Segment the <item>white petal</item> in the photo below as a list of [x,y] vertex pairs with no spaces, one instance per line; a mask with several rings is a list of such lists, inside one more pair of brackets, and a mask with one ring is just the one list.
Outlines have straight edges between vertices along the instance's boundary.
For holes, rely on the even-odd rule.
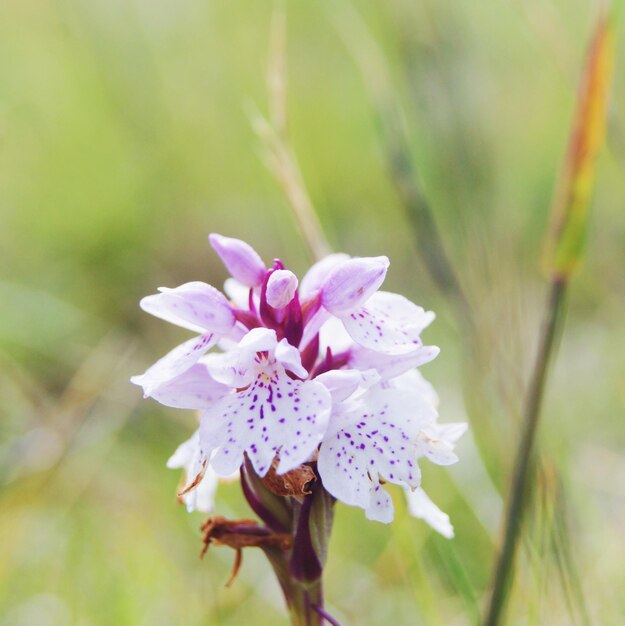
[[417,448],[420,454],[425,456],[431,461],[436,464],[445,466],[454,464],[458,461],[458,457],[453,451],[453,446],[449,443],[439,439],[434,439],[422,433],[417,443]]
[[219,477],[209,465],[199,484],[193,489],[182,496],[188,512],[199,511],[203,513],[211,513],[214,508],[214,502],[219,481]]
[[371,494],[371,499],[369,505],[366,509],[366,515],[367,519],[387,524],[393,521],[394,514],[394,508],[392,500],[387,491],[379,484],[376,485]]
[[439,465],[450,465],[455,463],[459,460],[457,456],[453,451],[457,441],[467,429],[467,423],[455,423],[441,424],[434,422],[423,429],[418,438],[417,445],[419,452],[433,462]]
[[210,375],[206,365],[201,363],[196,363],[182,374],[164,383],[151,391],[150,396],[162,404],[171,407],[185,409],[205,409],[218,399],[222,397],[229,391],[228,387],[215,381]]
[[[329,347],[334,355],[351,349],[356,346],[350,336],[347,332],[341,320],[333,316],[323,323],[319,330],[320,353],[324,355]],[[359,369],[367,369],[374,366],[361,367],[357,365],[355,367]]]
[[183,492],[191,485],[196,485],[184,493],[182,498],[189,512],[196,510],[210,512],[213,506],[214,496],[217,486],[217,478],[213,471],[207,467],[207,458],[200,445],[199,434],[197,429],[190,438],[179,446],[167,463],[167,468],[184,468],[186,482]]
[[402,354],[384,354],[356,345],[352,344],[353,346],[350,350],[349,365],[358,369],[364,369],[375,368],[383,379],[392,379],[404,373],[433,360],[440,352],[439,348],[435,346],[420,346],[415,350]]
[[360,388],[368,388],[379,382],[380,378],[376,371],[372,369],[364,372],[357,370],[331,370],[321,374],[315,378],[316,381],[322,383],[328,390],[331,394],[334,403],[342,402],[348,398]]
[[270,351],[274,350],[277,344],[277,340],[275,331],[267,328],[256,328],[249,331],[242,340],[238,344],[238,349],[254,352]]
[[255,328],[248,332],[237,345],[223,354],[215,355],[206,363],[210,374],[217,382],[236,388],[243,388],[250,384],[254,378],[255,374],[254,368],[259,362],[258,352],[273,352],[277,344],[276,334],[274,330],[263,328]]
[[410,488],[405,490],[410,514],[417,518],[422,519],[443,536],[449,539],[454,538],[454,529],[450,522],[449,516],[436,506],[421,487],[420,487],[411,492]]
[[226,335],[235,323],[235,318],[230,305],[224,295],[212,286],[201,282],[189,282],[173,289],[165,288],[160,288],[161,293],[145,297],[141,300],[140,305],[143,310],[161,319],[196,332],[204,333],[208,331]]
[[224,283],[224,293],[228,296],[235,307],[246,310],[248,309],[250,288],[233,278],[228,278]]
[[330,394],[322,385],[313,381],[305,382],[289,379],[280,363],[267,361],[258,372],[254,381],[246,390],[231,394],[205,412],[201,420],[200,435],[203,446],[208,450],[218,449],[211,463],[219,475],[229,474],[242,464],[243,452],[247,453],[258,474],[264,477],[276,454],[280,454],[279,473],[287,472],[309,459],[319,444],[327,427],[331,404]]
[[349,255],[342,253],[336,253],[327,256],[313,265],[302,279],[300,287],[300,294],[303,300],[319,290],[330,272],[337,266],[350,258]]
[[198,361],[206,351],[210,349],[216,342],[216,336],[212,334],[205,334],[191,339],[176,347],[152,366],[142,375],[132,377],[131,382],[143,387],[145,397],[151,396],[158,387],[183,373]]
[[402,389],[408,391],[413,391],[419,393],[424,397],[436,408],[439,406],[439,398],[432,384],[424,378],[420,371],[415,368],[388,381],[386,384],[393,388]]
[[199,444],[199,435],[197,429],[190,438],[178,446],[178,447],[174,453],[168,460],[166,466],[171,469],[183,468],[191,463],[198,448]]
[[362,396],[359,402],[346,413],[332,416],[332,420],[321,446],[318,458],[318,468],[325,488],[340,501],[369,510],[374,491],[378,485],[378,474],[386,481],[416,487],[421,482],[414,443],[422,427],[434,419],[435,413],[431,405],[417,395],[391,389],[375,389]]
[[434,313],[426,311],[400,295],[386,292],[377,292],[360,309],[354,310],[341,317],[347,331],[355,342],[368,349],[388,354],[404,354],[415,351],[421,345],[420,334],[431,322],[435,318]]
[[206,361],[206,365],[210,375],[217,382],[232,388],[243,388],[249,385],[254,378],[254,363],[257,358],[255,352],[244,351],[236,349],[220,354],[211,355],[211,359]]
[[290,371],[297,376],[303,379],[308,378],[308,373],[301,363],[301,356],[298,349],[290,345],[286,339],[282,339],[275,348],[275,358],[284,366],[286,370]]
[[445,441],[453,445],[458,441],[463,434],[467,431],[468,425],[467,423],[436,423],[428,427],[428,432],[431,432],[437,438]]

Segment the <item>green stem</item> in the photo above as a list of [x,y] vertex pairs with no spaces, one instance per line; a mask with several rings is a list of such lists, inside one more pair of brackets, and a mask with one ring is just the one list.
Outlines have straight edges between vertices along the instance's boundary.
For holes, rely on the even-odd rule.
[[494,571],[491,593],[484,620],[485,626],[497,626],[501,621],[505,604],[509,594],[515,558],[522,525],[528,489],[534,468],[536,435],[549,365],[559,326],[559,322],[564,311],[564,306],[567,281],[563,278],[555,278],[551,285],[546,316],[542,330],[535,367],[532,374],[524,413],[523,430],[514,464],[504,522],[503,544]]
[[311,584],[303,584],[293,578],[289,570],[288,553],[278,548],[268,547],[263,549],[272,566],[283,592],[287,605],[292,626],[320,626],[324,623],[321,616],[314,607],[323,608],[322,584],[321,579]]

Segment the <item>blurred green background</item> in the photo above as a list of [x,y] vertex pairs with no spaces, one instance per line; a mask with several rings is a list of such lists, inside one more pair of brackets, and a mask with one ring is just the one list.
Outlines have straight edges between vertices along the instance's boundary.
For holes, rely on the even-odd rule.
[[[255,0],[3,0],[0,6],[0,625],[266,625],[286,622],[280,593],[261,554],[247,551],[240,577],[231,589],[224,589],[234,554],[217,547],[199,562],[201,514],[189,514],[174,502],[179,473],[165,468],[165,460],[194,427],[194,415],[145,401],[128,381],[187,335],[140,312],[137,300],[160,287],[199,279],[220,286],[227,275],[205,239],[213,231],[247,240],[269,261],[278,256],[301,275],[310,262],[286,200],[261,159],[261,143],[251,127],[249,110],[267,111],[266,76],[272,3]],[[450,468],[424,467],[424,485],[434,500],[451,515],[458,536],[450,543],[407,515],[401,493],[396,493],[397,517],[390,527],[366,521],[361,511],[339,505],[326,577],[327,608],[342,624],[472,625],[483,602],[497,543],[502,499],[517,435],[520,409],[544,305],[545,283],[539,260],[555,180],[564,153],[585,49],[596,18],[597,3],[586,0],[476,0],[287,1],[289,130],[310,193],[332,247],[357,255],[389,254],[392,262],[386,285],[439,314],[424,338],[442,347],[441,357],[423,370],[440,391],[442,421],[471,421],[471,431],[457,448],[462,462]],[[620,624],[625,613],[625,447],[625,214],[624,51],[620,36],[608,147],[601,156],[585,265],[573,284],[566,330],[546,398],[540,448],[544,464],[509,612],[511,624]],[[360,14],[386,61],[394,96],[402,108],[419,177],[478,322],[473,338],[458,330],[449,305],[426,274],[407,219],[390,179],[370,95],[346,41]],[[219,489],[217,514],[248,516],[237,484]]]

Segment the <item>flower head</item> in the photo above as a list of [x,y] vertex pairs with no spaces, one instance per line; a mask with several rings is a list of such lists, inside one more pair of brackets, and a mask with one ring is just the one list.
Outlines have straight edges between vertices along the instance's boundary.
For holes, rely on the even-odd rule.
[[199,410],[200,427],[190,440],[181,445],[168,464],[173,467],[185,467],[188,479],[182,495],[189,509],[207,507],[218,477],[234,474],[247,461],[261,479],[271,471],[280,476],[306,464],[315,467],[323,488],[341,502],[363,508],[368,518],[388,523],[393,517],[393,504],[384,484],[401,484],[408,491],[411,511],[447,536],[451,534],[448,518],[422,492],[418,459],[425,457],[441,466],[457,461],[453,446],[464,430],[464,425],[440,425],[437,420],[437,395],[416,368],[437,357],[438,347],[423,345],[420,335],[435,316],[400,295],[380,290],[390,263],[386,257],[354,258],[335,253],[314,265],[301,281],[277,259],[270,268],[250,246],[242,241],[213,234],[209,241],[232,275],[225,285],[227,297],[210,285],[196,281],[143,298],[140,306],[149,313],[199,334],[174,349],[132,382],[142,386],[145,394],[168,406]]

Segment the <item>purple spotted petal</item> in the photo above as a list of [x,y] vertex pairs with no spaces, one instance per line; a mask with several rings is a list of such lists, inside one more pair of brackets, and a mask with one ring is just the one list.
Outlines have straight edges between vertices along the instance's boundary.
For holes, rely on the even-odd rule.
[[376,484],[371,491],[371,495],[369,504],[365,511],[367,519],[387,524],[393,522],[394,512],[394,508],[392,500],[389,494],[380,484]]
[[140,305],[143,310],[155,316],[182,327],[200,333],[211,332],[222,334],[227,334],[235,323],[235,318],[230,305],[224,295],[212,286],[201,282],[190,282],[175,288],[160,288],[161,293],[145,297],[141,300]]
[[194,365],[216,342],[216,336],[212,334],[205,334],[191,339],[176,347],[152,366],[142,375],[132,377],[131,382],[143,387],[145,397],[151,396],[157,388],[180,375]]
[[431,322],[435,318],[434,313],[426,311],[400,295],[387,292],[378,292],[371,297],[364,306],[341,317],[347,331],[355,342],[368,349],[387,354],[406,354],[414,351],[421,346],[420,334]]
[[373,293],[377,291],[384,280],[390,262],[386,256],[380,257],[354,258],[341,263],[331,271],[324,281],[321,291],[323,306],[334,315],[341,316],[358,307],[368,299]]
[[417,395],[395,390],[376,389],[371,391],[355,406],[342,415],[334,416],[322,443],[318,458],[318,468],[325,488],[338,499],[348,504],[358,506],[373,513],[372,504],[373,497],[385,499],[375,487],[379,486],[378,476],[389,482],[416,487],[421,481],[414,444],[421,429],[435,419],[436,413],[429,403]]
[[209,242],[224,264],[234,279],[249,287],[255,287],[262,284],[266,271],[265,266],[261,258],[255,250],[248,244],[238,239],[226,237],[214,233],[209,236]]
[[243,452],[247,453],[257,473],[262,477],[266,474],[276,454],[280,457],[278,472],[283,473],[293,469],[310,458],[322,438],[327,426],[331,404],[330,393],[320,384],[289,379],[281,365],[274,360],[267,359],[259,365],[254,382],[246,389],[229,395],[205,412],[201,420],[200,437],[204,448],[217,451],[211,463],[217,474],[227,474],[240,466],[243,460]]

